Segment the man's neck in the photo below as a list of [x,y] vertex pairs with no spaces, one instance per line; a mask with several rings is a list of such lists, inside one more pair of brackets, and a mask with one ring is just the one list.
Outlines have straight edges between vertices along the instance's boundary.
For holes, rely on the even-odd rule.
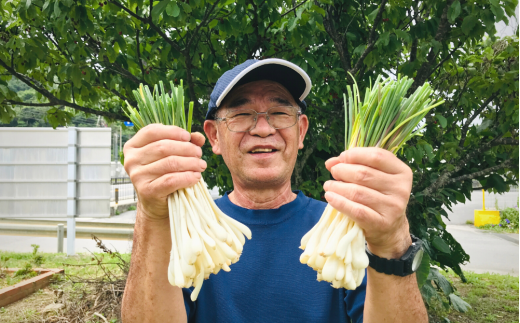
[[281,187],[264,189],[260,188],[246,188],[236,185],[233,191],[228,196],[231,202],[236,205],[249,209],[275,209],[293,201],[297,195],[291,191],[290,181]]

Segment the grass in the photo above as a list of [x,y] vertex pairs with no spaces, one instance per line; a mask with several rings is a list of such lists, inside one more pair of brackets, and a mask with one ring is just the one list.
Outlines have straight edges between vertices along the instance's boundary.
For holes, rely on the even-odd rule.
[[[65,270],[65,276],[61,275],[55,275],[51,285],[19,301],[0,308],[0,322],[4,323],[27,322],[40,322],[57,313],[52,313],[42,314],[44,308],[50,304],[64,302],[63,294],[74,294],[81,295],[90,290],[86,284],[82,282],[78,283],[71,283],[83,279],[93,279],[104,276],[105,273],[98,263],[103,263],[105,270],[108,269],[115,274],[122,274],[120,268],[115,264],[116,260],[106,253],[82,254],[70,257],[63,253],[38,253],[36,248],[36,252],[30,253],[20,253],[0,251],[0,268],[23,268],[27,269],[32,266],[43,268],[61,268]],[[94,316],[88,322],[95,323],[105,323],[102,319]],[[121,254],[122,258],[129,262],[130,254]],[[111,323],[118,322],[111,319]]]
[[[458,277],[452,272],[445,273],[441,271],[456,288],[459,295],[473,307],[467,313],[460,313],[453,310],[449,312],[444,311],[430,312],[435,317],[447,317],[451,323],[487,323],[491,322],[502,323],[518,322],[519,310],[519,278],[508,275],[490,274],[478,274],[471,272],[464,272],[469,283],[462,283]],[[71,284],[65,277],[57,276],[50,286],[21,300],[0,309],[0,322],[4,323],[27,322],[39,322],[42,317],[41,311],[49,304],[60,301],[59,295],[61,291],[68,292],[72,291],[82,293],[86,290],[84,284]],[[72,257],[68,257],[64,254],[50,253],[37,253],[36,256],[40,256],[42,261],[39,267],[44,268],[64,268],[67,276],[87,278],[94,278],[104,274],[96,264],[100,261],[104,263],[111,263],[115,261],[107,254],[82,254]],[[0,251],[0,259],[5,259],[1,267],[12,267],[23,268],[26,263],[32,263],[35,258],[35,253],[17,253]],[[105,321],[93,316],[89,322],[96,323]],[[110,264],[106,266],[117,272],[119,267]],[[126,260],[131,259],[128,253],[121,256]],[[448,322],[442,319],[437,322]],[[118,321],[108,320],[113,323]]]
[[[435,316],[440,317],[447,317],[451,323],[487,323],[491,322],[502,323],[507,323],[518,322],[519,314],[519,278],[514,276],[506,275],[483,273],[485,274],[478,274],[471,272],[464,272],[469,283],[462,283],[460,278],[451,271],[443,274],[456,288],[459,295],[473,307],[467,313],[460,313],[453,310],[449,312],[441,311],[434,312]],[[447,322],[440,319],[439,322]]]
[[486,225],[478,227],[477,228],[482,230],[486,230],[498,233],[514,233],[518,234],[519,233],[519,229],[517,228],[509,228],[505,226],[496,225],[492,224],[486,224]]

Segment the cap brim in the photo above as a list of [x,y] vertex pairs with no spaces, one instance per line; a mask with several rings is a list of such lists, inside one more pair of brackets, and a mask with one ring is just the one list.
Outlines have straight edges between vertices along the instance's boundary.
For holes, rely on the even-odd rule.
[[312,86],[311,80],[305,71],[298,66],[285,60],[273,58],[261,60],[249,66],[237,75],[228,85],[221,94],[215,104],[218,108],[228,93],[230,93],[234,88],[247,83],[260,80],[269,80],[277,82],[284,86],[294,98],[296,100],[303,101],[309,93]]

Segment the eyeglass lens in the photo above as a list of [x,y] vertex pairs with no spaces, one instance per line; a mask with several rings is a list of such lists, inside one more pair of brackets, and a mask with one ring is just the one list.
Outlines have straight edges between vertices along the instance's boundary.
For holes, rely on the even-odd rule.
[[[255,110],[247,109],[241,109],[228,112],[225,117],[229,131],[242,132],[251,130],[256,124],[258,118],[258,114]],[[272,128],[277,129],[281,129],[288,128],[296,124],[298,117],[298,113],[296,108],[289,106],[271,107],[267,112],[267,121]]]

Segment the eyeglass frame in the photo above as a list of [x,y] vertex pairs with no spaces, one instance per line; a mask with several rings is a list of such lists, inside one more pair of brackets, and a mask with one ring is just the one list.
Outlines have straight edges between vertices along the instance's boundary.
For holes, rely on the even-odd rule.
[[[270,127],[276,130],[287,129],[297,124],[300,117],[303,113],[302,114],[301,108],[292,106],[275,106],[270,108],[265,112],[257,112],[256,110],[250,109],[245,109],[242,111],[252,111],[256,113],[253,126],[249,129],[244,131],[235,131],[230,129],[229,126],[226,121],[227,117],[221,118],[215,116],[214,120],[219,121],[224,121],[226,124],[227,129],[232,132],[241,133],[243,133],[248,132],[252,130],[256,127],[258,120],[258,115],[265,115],[266,119],[267,122]],[[296,109],[297,109],[297,117],[295,122],[293,125],[283,128],[277,128],[273,127],[269,121],[269,116],[268,114],[270,110],[275,108],[279,108],[280,107],[290,107]],[[228,111],[226,115],[232,112],[233,111]]]

